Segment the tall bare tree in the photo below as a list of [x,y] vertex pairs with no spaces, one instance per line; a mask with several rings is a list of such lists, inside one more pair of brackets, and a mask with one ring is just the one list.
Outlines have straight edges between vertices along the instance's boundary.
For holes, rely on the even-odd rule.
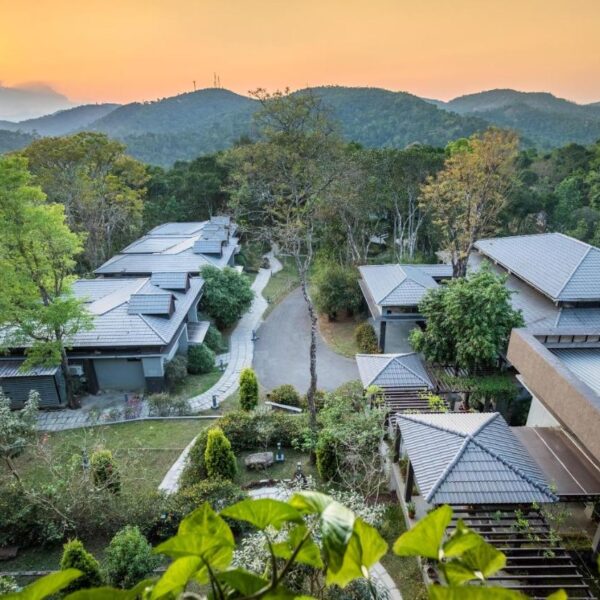
[[515,132],[491,128],[481,134],[477,134],[450,147],[450,157],[446,160],[444,169],[429,179],[422,189],[420,205],[422,209],[428,211],[441,237],[440,244],[443,250],[447,251],[452,261],[454,277],[465,276],[468,258],[476,240],[484,236],[494,234],[499,224],[499,216],[506,203],[512,185],[518,148],[518,138]]
[[340,152],[340,141],[317,97],[307,91],[292,93],[287,90],[270,94],[260,88],[252,94],[262,105],[255,122],[260,136],[258,142],[233,148],[224,158],[231,164],[231,205],[240,225],[252,235],[276,245],[281,254],[291,256],[298,270],[302,291],[311,323],[310,364],[310,384],[307,395],[311,426],[316,431],[315,395],[317,388],[316,352],[317,330],[317,316],[308,285],[308,277],[315,253],[315,239],[322,200],[336,176],[335,164]]

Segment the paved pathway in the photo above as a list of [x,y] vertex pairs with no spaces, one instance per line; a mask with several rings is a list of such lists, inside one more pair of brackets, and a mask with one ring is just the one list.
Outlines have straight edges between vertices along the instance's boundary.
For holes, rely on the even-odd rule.
[[[262,293],[271,276],[283,268],[280,262],[271,252],[268,255],[272,269],[260,269],[251,287],[255,294],[250,310],[241,318],[230,337],[229,352],[218,357],[217,364],[221,360],[227,365],[223,374],[217,383],[204,393],[189,399],[190,405],[194,412],[211,408],[213,394],[219,402],[235,392],[239,385],[239,375],[242,369],[252,365],[254,346],[251,333],[258,328],[267,305]],[[128,419],[111,418],[111,411],[115,411],[114,407],[91,413],[85,410],[75,410],[65,409],[58,411],[42,411],[38,418],[38,429],[48,431],[55,431],[79,428],[101,423],[129,422],[148,418],[148,408],[146,403],[141,403],[137,417]]]
[[[259,340],[255,343],[254,366],[261,385],[268,390],[285,383],[293,384],[302,394],[307,391],[309,384],[310,321],[305,302],[300,289],[296,289],[291,293],[271,312],[258,331]],[[330,349],[319,334],[317,342],[317,366],[318,388],[330,391],[349,381],[359,379],[358,371],[354,360],[341,356]]]

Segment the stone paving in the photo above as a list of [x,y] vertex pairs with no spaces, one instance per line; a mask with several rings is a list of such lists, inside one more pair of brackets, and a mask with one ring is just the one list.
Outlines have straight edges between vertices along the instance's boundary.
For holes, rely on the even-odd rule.
[[[253,332],[258,328],[268,304],[262,293],[271,276],[283,268],[280,262],[271,251],[268,255],[271,265],[271,269],[260,269],[251,287],[255,294],[251,308],[240,320],[230,337],[229,352],[217,357],[217,365],[221,361],[226,367],[219,381],[204,393],[189,399],[191,409],[196,412],[211,408],[213,395],[219,403],[239,388],[239,375],[242,369],[252,365],[254,350]],[[115,417],[117,406],[112,406],[103,410],[90,411],[65,409],[57,411],[43,411],[38,416],[38,429],[46,431],[56,431],[79,428],[99,424],[108,424],[149,419],[148,408],[145,402],[140,403],[128,418]],[[122,406],[125,407],[124,394],[119,394],[123,399]]]

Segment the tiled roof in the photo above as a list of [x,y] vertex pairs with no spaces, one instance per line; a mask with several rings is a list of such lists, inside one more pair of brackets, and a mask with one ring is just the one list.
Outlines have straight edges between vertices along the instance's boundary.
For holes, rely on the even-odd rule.
[[188,236],[195,233],[199,233],[207,221],[203,221],[201,222],[184,222],[166,223],[158,226],[152,229],[148,234],[153,236],[160,235]]
[[220,239],[198,239],[194,244],[193,249],[194,253],[201,254],[221,254],[223,244]]
[[48,367],[40,366],[32,367],[26,370],[21,370],[20,368],[24,361],[22,360],[0,360],[0,378],[32,377],[37,376],[52,376],[57,372],[59,368],[58,366]]
[[[600,396],[600,348],[557,349],[550,350],[576,377],[585,383],[595,392],[597,396]],[[596,404],[600,407],[600,398]]]
[[481,252],[540,291],[554,301],[581,301],[600,300],[600,249],[559,233],[547,233],[543,234],[518,236],[480,240],[475,243],[475,247]]
[[192,322],[188,323],[188,340],[190,344],[198,345],[203,343],[207,332],[210,326],[210,321],[202,321],[200,322]]
[[182,272],[169,272],[163,273],[157,272],[159,273],[153,273],[151,277],[151,283],[156,286],[162,289],[173,290],[186,290],[189,286],[189,277],[188,273]]
[[522,445],[499,413],[437,413],[433,414],[396,414],[396,421],[400,428],[404,447],[413,466],[417,486],[427,502],[433,504],[506,504],[555,502],[557,498],[552,494],[541,470]]
[[186,236],[167,236],[169,237],[160,236],[146,235],[131,244],[121,251],[123,254],[138,253],[144,254],[153,253],[159,253],[167,250],[188,239]]
[[415,352],[405,354],[356,354],[356,360],[362,384],[365,388],[371,385],[376,385],[382,387],[424,387],[433,388],[433,385],[427,373],[419,356]]
[[434,288],[438,285],[431,275],[422,270],[422,266],[428,267],[432,265],[407,265],[391,264],[389,265],[367,265],[359,267],[362,278],[376,304],[383,306],[417,306],[428,289]]
[[[185,292],[174,291],[167,293],[162,289],[151,284],[149,279],[108,278],[93,280],[79,280],[73,286],[74,294],[81,299],[94,301],[84,304],[88,309],[107,298],[106,305],[101,313],[94,313],[92,330],[78,332],[68,344],[74,348],[161,346],[170,343],[187,315],[189,310],[199,299],[204,281],[199,278],[190,278],[190,288]],[[154,302],[153,298],[158,298],[158,302],[163,302],[163,298],[174,297],[174,312],[170,315],[159,316],[144,314],[131,314],[129,310],[130,298],[139,294],[147,302]],[[116,294],[115,286],[119,284],[129,292],[120,296]],[[105,287],[106,293],[104,299],[101,294],[101,287]]]
[[173,294],[164,292],[166,293],[136,293],[129,298],[128,307],[128,314],[133,315],[161,315],[166,316],[170,315],[173,309]]

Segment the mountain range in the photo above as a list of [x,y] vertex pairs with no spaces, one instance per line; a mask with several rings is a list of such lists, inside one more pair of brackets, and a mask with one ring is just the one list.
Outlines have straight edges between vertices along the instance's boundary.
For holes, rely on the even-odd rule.
[[[470,135],[491,125],[514,128],[520,132],[524,145],[547,149],[573,142],[589,144],[600,139],[600,103],[581,105],[544,93],[529,93],[510,90],[494,90],[462,96],[447,102],[423,99],[411,94],[381,89],[331,86],[310,88],[321,100],[339,126],[344,137],[370,147],[404,147],[414,142],[442,146],[456,138]],[[224,89],[210,88],[150,102],[137,102],[124,105],[100,104],[79,106],[42,117],[18,122],[0,122],[0,152],[12,149],[11,144],[23,145],[35,136],[62,135],[84,130],[99,131],[123,141],[132,155],[151,164],[169,165],[178,160],[188,160],[198,155],[225,149],[241,137],[253,135],[252,115],[260,106],[256,100]]]

